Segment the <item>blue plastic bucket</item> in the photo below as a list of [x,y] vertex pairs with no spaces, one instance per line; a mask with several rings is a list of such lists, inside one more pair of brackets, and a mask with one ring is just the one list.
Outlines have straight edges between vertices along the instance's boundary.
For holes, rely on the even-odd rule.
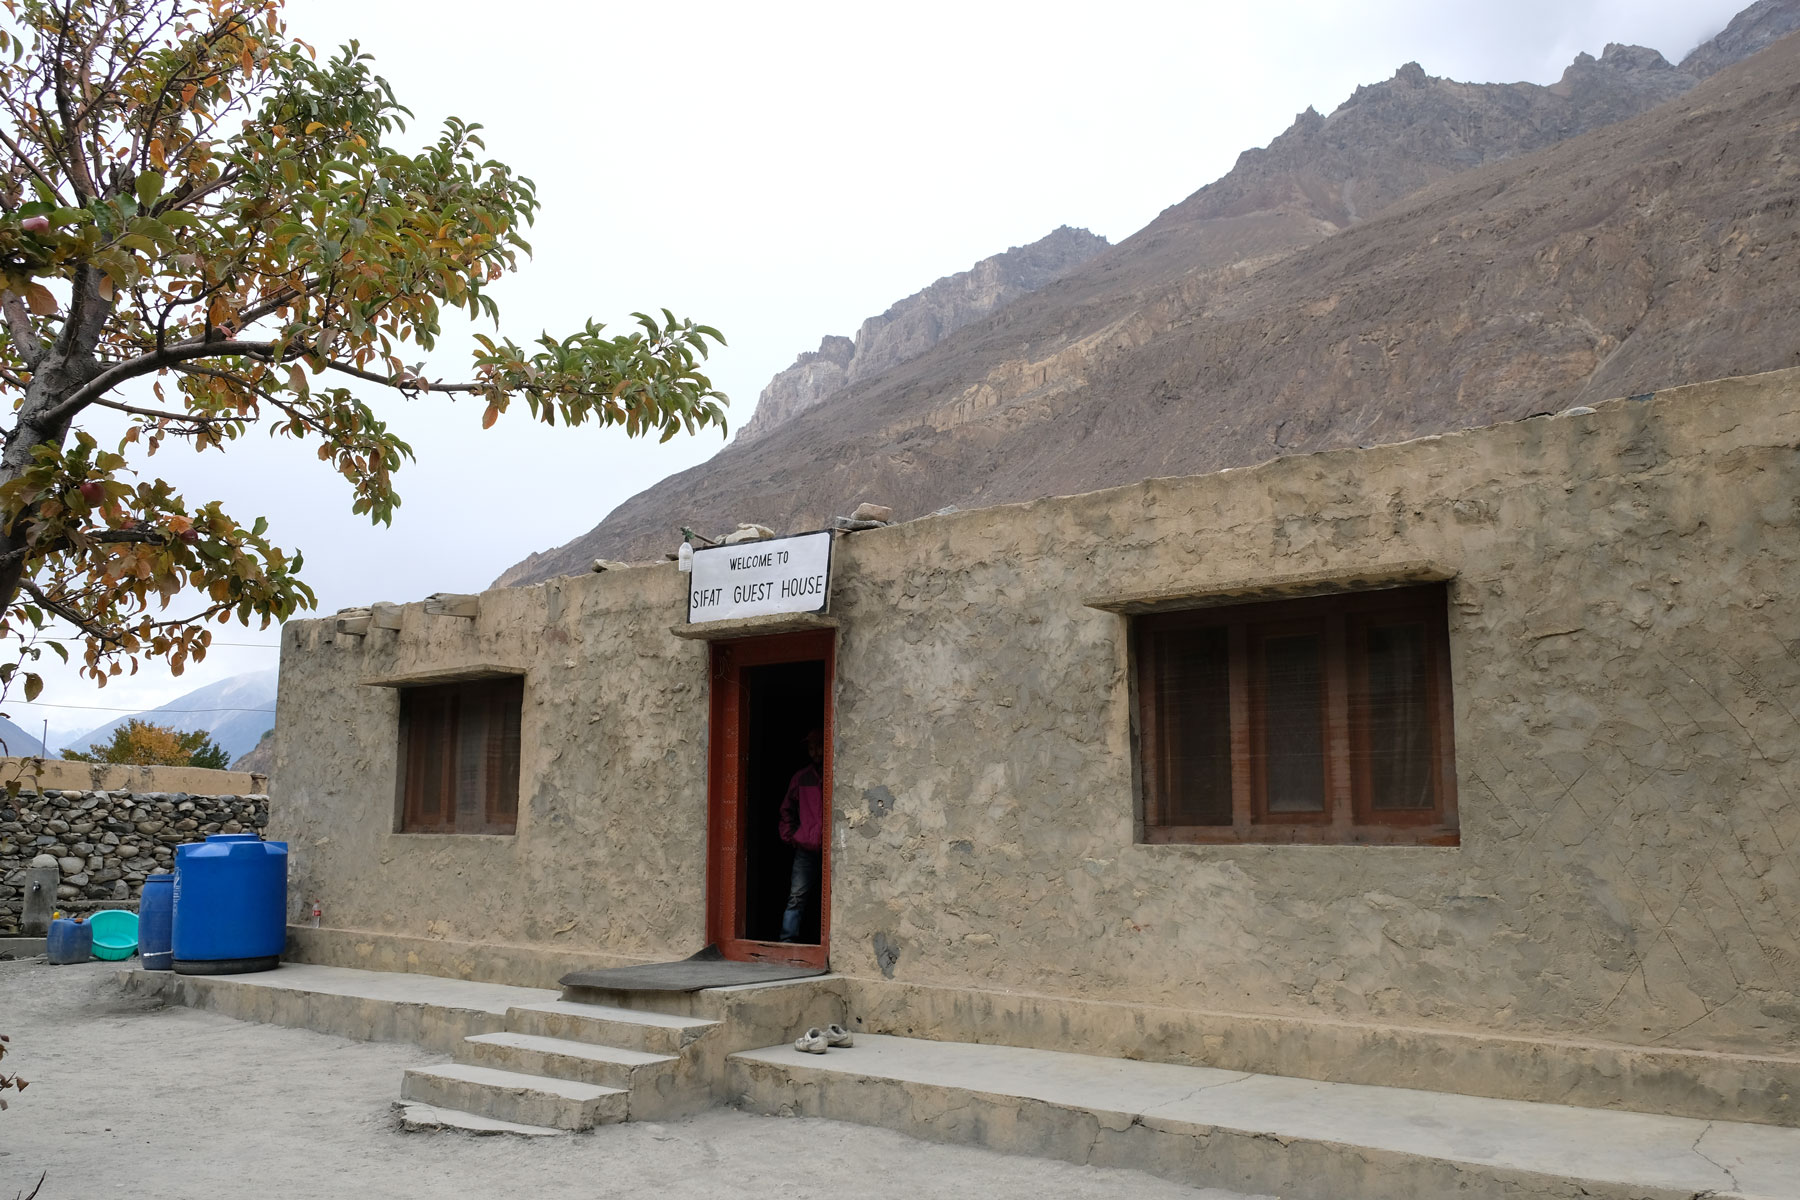
[[172,926],[174,873],[159,873],[145,876],[139,914],[139,951],[144,970],[173,970]]

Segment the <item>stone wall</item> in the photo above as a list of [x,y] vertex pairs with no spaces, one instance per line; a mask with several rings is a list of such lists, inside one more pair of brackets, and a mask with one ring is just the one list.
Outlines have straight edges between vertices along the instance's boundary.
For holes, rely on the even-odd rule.
[[23,792],[9,800],[0,795],[0,935],[17,931],[23,907],[23,885],[27,868],[40,853],[58,859],[61,875],[56,900],[65,907],[78,911],[111,902],[130,903],[139,897],[146,874],[173,871],[175,846],[204,839],[208,834],[260,831],[268,822],[268,797],[258,794],[195,795],[190,793],[47,789]]
[[[1790,598],[1800,594],[1800,370],[1671,390],[1587,410],[1388,446],[1282,458],[1260,466],[908,522],[838,540],[831,611],[838,633],[831,829],[831,965],[870,996],[939,990],[1323,1021],[1370,1021],[1706,1050],[1800,1052],[1800,656]],[[372,949],[431,941],[476,964],[490,945],[620,961],[687,956],[705,942],[708,648],[676,637],[686,579],[666,564],[484,593],[474,619],[405,607],[395,625],[350,637],[329,621],[291,622],[284,632],[275,762],[283,787],[271,832],[296,846],[294,896]],[[1447,579],[1461,846],[1151,845],[1138,840],[1128,600],[1297,594],[1381,585],[1424,572]],[[526,675],[518,832],[508,837],[396,833],[397,700],[390,684],[499,670]]]

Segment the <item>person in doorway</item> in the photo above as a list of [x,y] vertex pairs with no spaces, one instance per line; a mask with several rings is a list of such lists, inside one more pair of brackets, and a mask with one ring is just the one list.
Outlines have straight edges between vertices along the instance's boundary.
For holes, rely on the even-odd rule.
[[796,942],[810,901],[818,891],[821,865],[823,789],[822,780],[824,737],[822,730],[816,728],[806,733],[805,744],[809,761],[793,775],[779,811],[778,831],[782,841],[792,848],[793,856],[789,894],[782,922],[780,941]]

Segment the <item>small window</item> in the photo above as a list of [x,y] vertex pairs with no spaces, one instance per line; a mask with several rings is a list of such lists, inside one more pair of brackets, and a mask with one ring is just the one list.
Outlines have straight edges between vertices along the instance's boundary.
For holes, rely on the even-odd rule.
[[508,678],[405,688],[400,692],[400,832],[512,834],[516,829],[523,680],[517,676]]
[[1144,840],[1151,842],[1352,842],[1454,845],[1458,840],[1445,586],[1433,585],[1158,614],[1135,619],[1142,768]]

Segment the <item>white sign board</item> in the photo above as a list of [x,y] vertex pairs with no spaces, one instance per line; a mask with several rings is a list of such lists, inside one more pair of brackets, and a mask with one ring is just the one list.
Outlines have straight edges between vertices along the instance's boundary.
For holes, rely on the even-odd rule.
[[790,537],[696,550],[693,554],[687,621],[697,623],[776,614],[822,612],[826,609],[829,587],[831,533],[823,531]]

